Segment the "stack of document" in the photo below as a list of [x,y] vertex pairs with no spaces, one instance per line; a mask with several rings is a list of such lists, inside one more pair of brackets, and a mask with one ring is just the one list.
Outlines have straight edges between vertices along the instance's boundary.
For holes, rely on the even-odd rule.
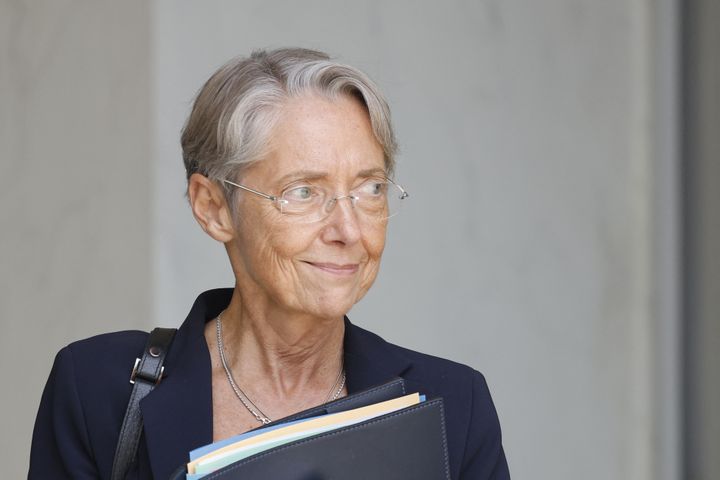
[[424,396],[414,393],[393,399],[354,409],[312,417],[255,430],[194,450],[190,454],[190,461],[187,465],[187,480],[196,480],[231,464],[268,450],[293,442],[353,425],[416,405],[424,401]]

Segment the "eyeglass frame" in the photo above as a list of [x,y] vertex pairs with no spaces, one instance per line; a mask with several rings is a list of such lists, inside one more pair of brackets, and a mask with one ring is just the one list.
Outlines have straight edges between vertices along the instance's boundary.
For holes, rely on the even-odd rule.
[[[292,215],[284,212],[279,204],[283,200],[282,196],[271,195],[231,181],[226,179],[222,179],[223,183],[239,188],[264,198],[273,202],[273,203],[282,215]],[[333,203],[333,207],[327,212],[328,217],[338,200],[345,198],[350,198],[354,209],[355,205],[355,202],[360,198],[352,195],[336,195],[328,200],[325,204]],[[408,198],[409,194],[402,186],[391,179],[383,176],[383,181],[389,182],[400,190],[401,194],[399,201]],[[383,218],[385,219],[389,218],[393,215]]]

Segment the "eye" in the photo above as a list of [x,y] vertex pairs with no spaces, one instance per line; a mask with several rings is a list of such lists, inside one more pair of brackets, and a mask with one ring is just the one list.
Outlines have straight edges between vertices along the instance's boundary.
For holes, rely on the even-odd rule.
[[383,180],[371,179],[362,184],[357,190],[360,195],[372,197],[381,197],[385,195],[387,191],[387,182]]
[[299,186],[293,187],[284,192],[283,197],[286,200],[292,202],[304,202],[310,200],[317,195],[317,191],[314,187],[306,185]]

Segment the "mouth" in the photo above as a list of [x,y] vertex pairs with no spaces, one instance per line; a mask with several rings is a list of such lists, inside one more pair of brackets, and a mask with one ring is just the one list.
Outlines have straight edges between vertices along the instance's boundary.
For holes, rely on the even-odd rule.
[[348,264],[341,264],[318,262],[313,262],[305,261],[303,262],[317,269],[330,274],[340,276],[348,276],[353,275],[358,272],[359,268],[359,264],[354,263]]

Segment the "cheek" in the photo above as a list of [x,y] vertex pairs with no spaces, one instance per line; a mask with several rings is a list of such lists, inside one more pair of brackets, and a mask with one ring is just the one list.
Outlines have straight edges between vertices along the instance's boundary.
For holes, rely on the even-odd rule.
[[295,273],[292,267],[292,259],[299,253],[305,250],[310,241],[302,230],[288,224],[271,212],[264,215],[258,215],[253,218],[247,217],[240,222],[237,230],[238,240],[238,249],[247,273],[257,281],[263,279],[267,281],[277,283],[288,277],[294,277]]
[[368,258],[366,270],[363,280],[365,284],[364,287],[367,288],[371,285],[378,273],[381,258],[384,250],[386,235],[386,229],[383,225],[368,231],[363,241]]
[[312,240],[305,235],[304,236],[302,231],[295,228],[283,228],[282,225],[277,225],[272,228],[267,230],[263,233],[256,236],[253,242],[253,248],[255,260],[259,268],[264,268],[277,271],[289,273],[288,271],[292,265],[293,258],[307,249]]
[[368,255],[370,259],[379,261],[382,255],[385,246],[386,236],[386,223],[375,225],[372,228],[368,228],[367,233],[364,237],[364,241]]

